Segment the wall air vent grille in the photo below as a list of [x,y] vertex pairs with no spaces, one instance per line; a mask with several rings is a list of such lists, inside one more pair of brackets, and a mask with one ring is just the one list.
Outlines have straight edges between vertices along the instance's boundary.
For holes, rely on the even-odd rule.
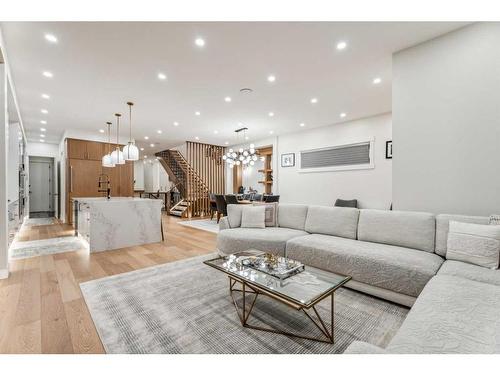
[[362,143],[358,143],[314,150],[303,151],[300,153],[301,161],[301,169],[305,170],[317,168],[323,168],[359,166],[371,164],[371,154],[370,152],[371,142],[366,142]]

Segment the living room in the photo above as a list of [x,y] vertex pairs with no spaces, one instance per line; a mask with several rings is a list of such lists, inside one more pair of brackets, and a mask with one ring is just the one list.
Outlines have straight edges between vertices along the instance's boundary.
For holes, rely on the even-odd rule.
[[[238,367],[242,357],[229,354],[250,354],[273,369],[307,370],[317,358],[292,354],[325,354],[324,371],[333,364],[344,370],[371,371],[374,361],[382,361],[390,373],[404,354],[420,354],[409,359],[412,369],[422,371],[449,355],[486,354],[485,368],[500,354],[500,208],[498,166],[500,62],[500,24],[487,14],[466,22],[460,15],[444,17],[445,8],[426,10],[411,22],[404,8],[389,19],[385,8],[376,20],[346,4],[346,17],[327,19],[319,14],[277,16],[278,8],[268,3],[274,16],[262,19],[262,8],[255,4],[254,17],[229,12],[227,16],[186,16],[186,5],[178,5],[179,17],[160,19],[153,13],[109,15],[110,8],[93,3],[96,14],[48,16],[45,12],[29,16],[12,6],[14,16],[0,19],[1,108],[2,112],[0,198],[0,354],[70,354],[82,368],[109,364],[130,372],[149,361],[159,368],[167,358],[179,366],[199,366],[221,360]],[[163,356],[111,356],[87,362],[76,354],[171,354]],[[176,354],[205,354],[196,365]],[[463,367],[477,365],[476,357],[464,356]],[[4,356],[16,367],[23,357]]]

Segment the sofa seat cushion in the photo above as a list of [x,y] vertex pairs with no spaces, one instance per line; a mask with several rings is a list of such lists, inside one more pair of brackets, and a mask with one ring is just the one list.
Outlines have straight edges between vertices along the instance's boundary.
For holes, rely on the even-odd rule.
[[250,249],[255,249],[268,252],[279,255],[284,255],[287,240],[297,237],[310,235],[304,231],[286,228],[272,227],[266,227],[265,229],[249,228],[237,228],[220,231],[217,237],[217,248],[220,253],[225,254],[230,254],[243,251]]
[[401,327],[386,349],[392,353],[406,353],[427,354],[442,353],[500,353],[500,287],[495,285],[487,284],[458,277],[445,275],[438,275],[431,279],[420,295]]
[[455,276],[486,283],[500,286],[500,270],[496,269],[496,270],[489,269],[484,267],[462,262],[461,261],[447,260],[443,264],[438,273],[438,275],[446,275]]
[[444,259],[435,254],[396,246],[359,241],[338,237],[316,234],[305,237],[292,239],[287,244],[286,252],[288,257],[302,262],[307,265],[350,276],[357,281],[414,297],[418,296],[425,285],[437,272]]

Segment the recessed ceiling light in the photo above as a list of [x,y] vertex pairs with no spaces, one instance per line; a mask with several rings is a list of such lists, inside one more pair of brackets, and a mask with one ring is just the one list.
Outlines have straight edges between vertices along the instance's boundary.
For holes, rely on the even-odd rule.
[[53,74],[49,71],[45,71],[42,73],[44,77],[51,78],[53,77]]
[[373,84],[380,84],[381,82],[381,78],[379,77],[377,77],[373,79]]
[[200,139],[197,135],[195,138],[195,140],[199,140]]
[[346,117],[346,113],[341,113],[340,116],[341,118],[345,118]]
[[105,132],[104,129],[99,129],[99,130],[100,133],[104,133]]
[[46,114],[48,114],[48,110],[46,109],[41,109],[41,113]]
[[45,134],[40,134],[41,139],[42,138],[45,138]]
[[225,141],[225,145],[228,145],[230,143],[227,141]]
[[231,102],[232,101],[231,97],[228,96],[224,98],[224,101],[227,102]]
[[347,46],[347,42],[343,41],[339,41],[341,42],[338,42],[336,46],[337,50],[342,50],[346,48]]
[[162,80],[166,80],[167,78],[166,74],[162,73],[158,73],[158,79]]
[[47,33],[46,35],[45,33],[45,39],[50,42],[52,43],[56,43],[58,42],[58,38],[55,35]]
[[40,131],[45,132],[46,130],[46,129],[42,127],[41,129],[40,127]]
[[214,134],[218,134],[218,130],[214,130]]
[[270,134],[272,135],[274,132],[273,130],[270,130],[269,133]]
[[42,143],[44,143],[46,141],[42,139],[38,140]]
[[271,82],[275,82],[276,78],[274,75],[269,75],[267,78],[268,81]]
[[148,136],[144,136],[144,139],[147,140],[150,138]]
[[50,95],[46,94],[42,94],[41,97],[44,99],[48,99],[46,100],[50,99]]
[[19,135],[18,140],[21,141],[22,139],[21,135],[20,137]]
[[195,114],[196,116],[200,116],[202,114],[198,111],[196,111]]
[[152,142],[150,145],[151,149],[152,148],[155,146]]
[[268,113],[269,117],[273,117],[274,116],[274,112],[270,112]]
[[162,130],[157,130],[158,135],[159,134],[162,134]]
[[173,122],[174,127],[175,126],[179,126],[179,123],[177,122]]
[[199,47],[203,47],[205,44],[205,40],[201,38],[196,38],[195,40],[195,44]]
[[245,140],[249,140],[249,137],[247,136],[245,136]]
[[144,159],[147,159],[149,157],[146,155],[144,155]]
[[41,120],[40,123],[45,125],[46,123],[47,125],[47,121],[45,120]]
[[319,101],[318,100],[317,98],[313,98],[310,100],[311,104],[315,104]]
[[144,151],[144,148],[142,147],[141,146],[140,151]]
[[305,125],[305,123],[300,123],[299,125],[300,127],[304,127]]

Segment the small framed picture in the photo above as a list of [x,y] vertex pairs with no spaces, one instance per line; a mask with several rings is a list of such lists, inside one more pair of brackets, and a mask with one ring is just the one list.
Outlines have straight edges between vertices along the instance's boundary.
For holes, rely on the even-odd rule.
[[281,157],[281,167],[291,167],[295,166],[295,154],[293,153],[289,153],[285,154],[282,154]]
[[393,155],[392,146],[392,140],[390,141],[386,141],[385,158],[388,159],[392,159],[392,153]]

